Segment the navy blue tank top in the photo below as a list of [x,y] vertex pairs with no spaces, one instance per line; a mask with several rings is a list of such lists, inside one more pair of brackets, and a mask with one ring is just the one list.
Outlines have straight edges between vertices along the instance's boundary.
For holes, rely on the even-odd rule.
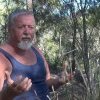
[[37,100],[37,95],[39,98],[39,100],[50,100],[48,99],[49,91],[48,87],[45,81],[46,79],[46,71],[43,58],[42,57],[36,49],[32,47],[33,52],[35,53],[37,58],[37,62],[33,65],[26,65],[22,64],[19,62],[12,56],[4,50],[0,48],[0,52],[2,52],[7,59],[11,62],[12,66],[12,71],[11,78],[14,80],[16,80],[16,78],[18,75],[22,75],[23,77],[27,77],[31,79],[32,81],[32,86],[30,90],[26,92],[24,92],[24,93],[20,95],[15,97],[14,100]]

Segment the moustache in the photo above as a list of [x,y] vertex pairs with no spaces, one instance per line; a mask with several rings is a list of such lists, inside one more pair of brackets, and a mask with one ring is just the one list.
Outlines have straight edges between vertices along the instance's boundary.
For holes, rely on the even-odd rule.
[[22,37],[22,40],[32,40],[31,37]]

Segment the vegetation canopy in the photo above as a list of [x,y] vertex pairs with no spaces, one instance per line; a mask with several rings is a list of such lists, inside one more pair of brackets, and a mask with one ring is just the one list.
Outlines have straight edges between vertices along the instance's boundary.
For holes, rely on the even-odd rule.
[[[98,0],[0,0],[0,43],[3,43],[7,38],[7,34],[8,32],[6,27],[7,25],[7,17],[11,11],[12,11],[17,8],[24,8],[33,11],[34,16],[35,16],[37,27],[37,45],[42,49],[45,56],[49,64],[51,72],[54,74],[57,73],[59,74],[63,71],[67,71],[73,73],[75,73],[74,78],[66,84],[57,90],[55,91],[53,88],[53,92],[51,92],[50,100],[100,100],[100,26],[100,1]],[[68,67],[64,67],[64,63],[66,66]]]

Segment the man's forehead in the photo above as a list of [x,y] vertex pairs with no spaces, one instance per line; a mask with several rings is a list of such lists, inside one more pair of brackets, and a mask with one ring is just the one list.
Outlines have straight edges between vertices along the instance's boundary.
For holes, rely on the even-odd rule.
[[28,16],[30,15],[26,16],[20,16],[15,19],[14,23],[17,25],[30,25],[35,26],[35,21],[33,16]]
[[31,15],[24,15],[26,16],[22,15],[21,16],[17,16],[14,20],[15,20],[15,22],[19,21],[23,22],[21,21],[28,22],[35,22],[35,20],[33,16]]

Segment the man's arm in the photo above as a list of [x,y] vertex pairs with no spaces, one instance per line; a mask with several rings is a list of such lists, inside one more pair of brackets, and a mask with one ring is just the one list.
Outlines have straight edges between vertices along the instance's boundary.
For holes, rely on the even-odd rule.
[[0,68],[0,92],[2,90],[4,82],[4,70]]
[[[10,62],[6,59],[4,55],[0,53],[0,100],[12,100],[12,96],[11,98],[12,95],[8,93],[11,93],[7,91],[9,90],[8,87],[5,87],[4,89],[4,81],[7,80],[6,75],[6,70],[9,74],[10,75],[11,74],[11,70],[12,70]],[[14,82],[10,80],[11,85],[12,83]]]
[[46,81],[47,85],[48,84],[50,90],[54,89],[55,90],[59,88],[61,86],[67,83],[71,80],[73,76],[70,74],[66,74],[68,75],[61,74],[61,76],[57,75],[56,74],[53,78],[51,75],[51,78],[47,80]]
[[7,87],[3,89],[0,94],[0,100],[13,100],[13,98],[18,94],[15,94],[15,93],[12,86],[5,86]]
[[46,82],[50,89],[51,91],[53,86],[54,89],[57,89],[61,86],[65,84],[73,78],[73,75],[71,73],[67,73],[65,70],[61,73],[59,74],[61,75],[55,75],[55,77],[52,77],[52,75],[50,73],[49,67],[47,62],[46,61],[44,57],[43,56],[46,70],[47,75],[46,73]]
[[3,54],[0,53],[0,91],[2,91],[4,83],[5,78],[6,79],[5,75],[5,71],[9,71],[7,72],[11,73],[11,69],[12,70],[10,66],[10,64],[6,58],[5,58]]
[[[10,63],[5,57],[1,56],[1,53],[0,56],[0,100],[12,100],[17,96],[23,93],[24,92],[29,90],[32,84],[31,79],[30,79],[26,77],[18,76],[17,80],[15,80],[15,82],[12,80],[10,76],[12,71],[12,67]],[[4,80],[8,81],[7,82],[7,84],[4,88]]]
[[28,91],[32,85],[31,79],[30,79],[26,77],[25,78],[21,76],[19,76],[15,82],[11,79],[9,72],[6,71],[5,73],[6,73],[7,86],[3,89],[2,90],[0,94],[0,100],[12,100],[17,96],[25,92],[26,91]]
[[69,75],[60,77],[57,75],[58,76],[54,78],[52,77],[51,76],[48,64],[45,58],[42,53],[39,49],[37,49],[41,55],[44,60],[44,62],[46,70],[46,82],[50,89],[50,91],[53,85],[54,89],[56,89],[60,87],[62,85],[66,83],[67,83],[70,78]]

